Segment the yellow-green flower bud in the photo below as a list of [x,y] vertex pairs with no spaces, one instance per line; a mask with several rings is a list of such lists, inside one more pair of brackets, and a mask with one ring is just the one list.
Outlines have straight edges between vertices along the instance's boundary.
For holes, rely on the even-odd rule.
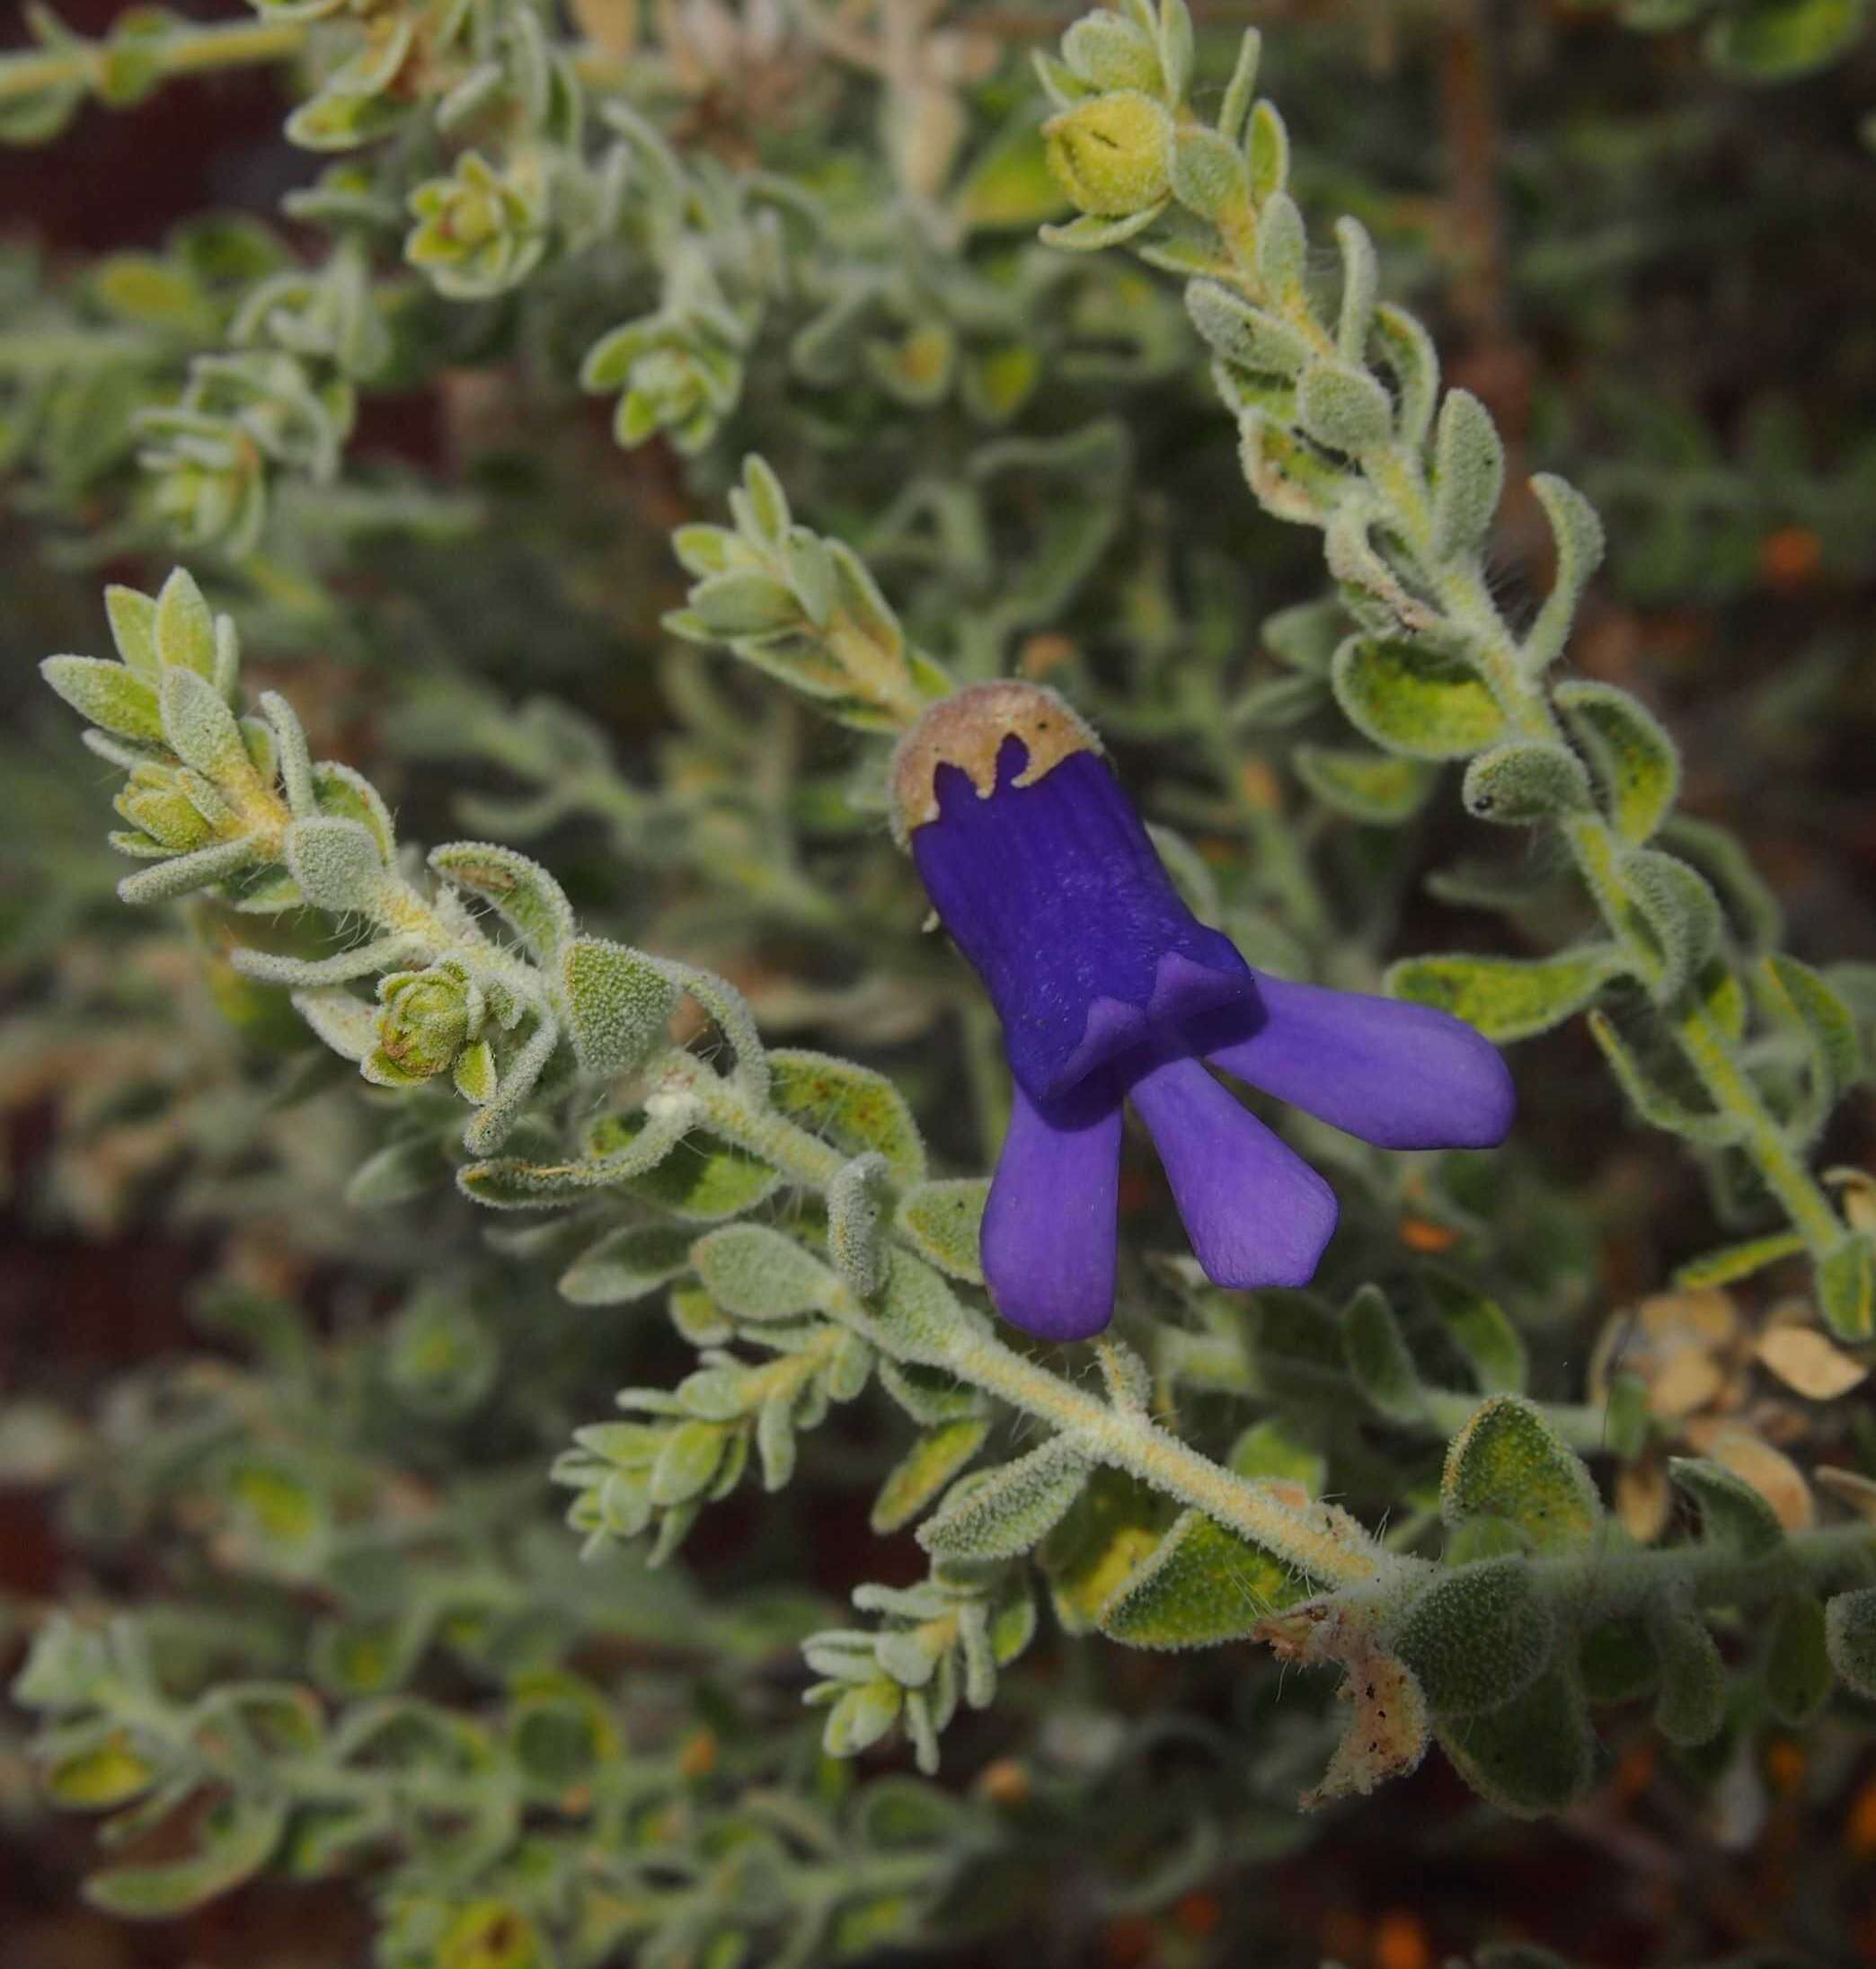
[[449,1068],[460,1050],[474,1037],[483,1018],[481,993],[453,968],[438,967],[420,971],[394,974],[381,980],[379,989],[383,1007],[378,1019],[379,1047],[371,1058],[386,1080],[407,1081],[429,1078]]
[[1163,202],[1170,193],[1172,119],[1165,106],[1140,91],[1125,90],[1087,99],[1049,120],[1043,128],[1049,166],[1079,211],[1105,218],[1126,216]]
[[406,240],[405,259],[426,272],[440,294],[454,299],[482,299],[504,291],[523,281],[544,255],[548,244],[546,186],[541,171],[527,161],[499,172],[474,151],[459,157],[453,176],[428,181],[411,194],[410,205],[420,223]]

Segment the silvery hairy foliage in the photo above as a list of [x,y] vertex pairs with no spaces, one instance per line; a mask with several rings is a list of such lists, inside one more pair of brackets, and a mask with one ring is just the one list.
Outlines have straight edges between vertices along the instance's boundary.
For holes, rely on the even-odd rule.
[[[1787,932],[1780,879],[1717,821],[1644,662],[1591,662],[1600,609],[1867,578],[1870,441],[1826,447],[1763,405],[1740,439],[1621,444],[1629,380],[1607,359],[1580,393],[1615,436],[1515,422],[1483,365],[1443,371],[1440,254],[1367,171],[1349,89],[1431,144],[1394,41],[1432,49],[1462,93],[1491,10],[1345,7],[1326,40],[1278,8],[1264,32],[1152,0],[1051,22],[969,7],[786,0],[255,0],[235,19],[132,10],[92,40],[41,9],[0,66],[0,142],[82,146],[86,103],[123,109],[203,72],[277,68],[297,171],[276,213],[190,217],[160,245],[76,264],[0,248],[0,449],[31,561],[59,571],[5,625],[72,642],[40,668],[71,720],[6,751],[17,817],[0,1091],[35,1123],[32,1208],[66,1235],[186,1239],[190,1332],[77,1385],[53,1373],[0,1397],[0,1479],[57,1514],[60,1576],[0,1602],[31,1806],[102,1814],[84,1901],[111,1920],[190,1922],[237,1894],[344,1911],[350,1956],[402,1969],[719,1969],[889,1959],[1211,1962],[1559,1964],[1585,1931],[1506,1895],[1288,1926],[1270,1884],[1327,1879],[1344,1836],[1416,1867],[1463,1833],[1513,1851],[1557,1822],[1624,1850],[1643,1788],[1715,1853],[1748,1850],[1782,1784],[1866,1861],[1876,1671],[1876,1178],[1863,1167],[1876,967]],[[1659,47],[1714,100],[1855,69],[1864,9],[1845,0],[1686,0],[1570,23],[1601,48]],[[1854,1898],[1820,1859],[1804,1914],[1757,1938],[1836,1960]],[[1544,320],[1595,300],[1539,243],[1503,280]],[[432,428],[401,449],[367,441],[412,399]]]

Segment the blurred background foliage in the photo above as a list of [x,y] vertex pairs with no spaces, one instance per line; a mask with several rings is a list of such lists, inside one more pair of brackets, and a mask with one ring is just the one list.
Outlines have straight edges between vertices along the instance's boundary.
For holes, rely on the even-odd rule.
[[[360,1097],[346,1066],[226,959],[239,926],[217,904],[142,919],[100,836],[106,774],[83,754],[29,668],[46,650],[102,648],[102,580],[153,588],[179,557],[240,617],[252,675],[288,692],[316,747],[364,766],[420,841],[494,837],[549,859],[583,915],[730,977],[767,1037],[830,1046],[892,1073],[947,1169],[975,1171],[1000,1136],[989,1015],[916,935],[923,903],[878,837],[845,737],[761,681],[674,642],[661,619],[686,595],[667,537],[716,517],[746,450],[781,469],[799,514],[853,544],[882,582],[913,639],[965,674],[1016,667],[1066,684],[1221,889],[1252,962],[1363,982],[1385,957],[1457,942],[1523,952],[1551,941],[1558,904],[1540,848],[1478,866],[1478,839],[1452,799],[1366,812],[1297,743],[1334,737],[1256,624],[1318,591],[1318,544],[1248,500],[1174,287],[1117,257],[1075,262],[1030,243],[1062,209],[1034,143],[1030,49],[1052,47],[1069,16],[1040,5],[922,9],[576,0],[546,28],[602,101],[655,121],[744,231],[749,291],[582,244],[612,196],[603,176],[555,183],[551,225],[521,146],[494,191],[401,94],[384,116],[414,208],[280,131],[307,98],[270,61],[171,78],[137,66],[170,31],[110,0],[64,0],[71,32],[111,39],[111,103],[21,91],[0,132],[0,1104],[10,1239],[0,1258],[0,1645],[10,1667],[56,1604],[77,1611],[102,1685],[211,1762],[188,1786],[204,1822],[245,1758],[310,1760],[309,1702],[354,1726],[285,1863],[237,1888],[256,1832],[132,1823],[119,1905],[169,1894],[180,1919],[132,1927],[79,1899],[97,1859],[88,1828],[46,1812],[24,1709],[0,1712],[0,1929],[10,1966],[884,1960],[901,1945],[959,1964],[1876,1963],[1876,1760],[1867,1701],[1844,1697],[1803,1734],[1739,1694],[1724,1728],[1674,1749],[1650,1728],[1646,1701],[1609,1711],[1594,1789],[1562,1817],[1526,1823],[1494,1814],[1441,1763],[1314,1818],[1294,1809],[1338,1734],[1335,1706],[1241,1645],[1190,1656],[1068,1640],[1047,1619],[996,1709],[953,1724],[942,1784],[822,1758],[793,1647],[864,1581],[908,1585],[924,1573],[911,1536],[869,1527],[871,1497],[899,1447],[870,1398],[802,1440],[803,1478],[712,1507],[672,1570],[582,1566],[542,1477],[616,1385],[674,1381],[690,1335],[555,1294],[553,1228],[491,1232],[438,1182],[453,1116]],[[1579,675],[1635,689],[1682,740],[1685,809],[1750,849],[1790,947],[1831,972],[1870,1036],[1876,1004],[1876,41],[1854,0],[1277,0],[1197,9],[1203,73],[1222,76],[1237,29],[1265,32],[1307,210],[1348,210],[1512,455],[1492,573],[1508,595],[1542,583],[1549,545],[1528,472],[1553,471],[1582,488],[1608,525],[1571,660]],[[1531,1383],[1600,1452],[1613,1383],[1639,1387],[1646,1423],[1597,1469],[1618,1518],[1639,1540],[1668,1522],[1670,1452],[1731,1458],[1795,1529],[1876,1483],[1866,1350],[1818,1353],[1803,1272],[1669,1290],[1673,1267],[1714,1242],[1732,1196],[1626,1114],[1579,1026],[1520,1048],[1517,1145],[1488,1188],[1463,1160],[1409,1170],[1355,1213],[1369,1248],[1490,1275],[1532,1358]],[[1432,1522],[1439,1442],[1360,1408],[1340,1363],[1261,1335],[1240,1361],[1234,1329],[1180,1330],[1191,1356],[1154,1363],[1203,1387],[1288,1369],[1298,1440],[1270,1454],[1333,1454],[1339,1496],[1409,1548]],[[346,9],[193,3],[177,19],[309,36],[327,117],[375,131],[383,97],[327,52]],[[108,1726],[52,1760],[60,1802],[99,1810],[141,1797],[154,1778]],[[1820,1145],[1867,1227],[1876,1146],[1868,1095],[1853,1096]],[[836,216],[831,245],[751,172],[808,185]],[[362,1770],[399,1772],[409,1827],[371,1822]],[[583,393],[580,358],[621,322],[658,313]],[[224,1877],[151,1884],[185,1852],[228,1860]],[[872,157],[892,158],[921,231],[876,191]],[[1165,1214],[1145,1173],[1130,1171],[1130,1230]],[[1071,1538],[1055,1554],[1057,1605],[1077,1580]],[[564,137],[550,76],[535,127]]]

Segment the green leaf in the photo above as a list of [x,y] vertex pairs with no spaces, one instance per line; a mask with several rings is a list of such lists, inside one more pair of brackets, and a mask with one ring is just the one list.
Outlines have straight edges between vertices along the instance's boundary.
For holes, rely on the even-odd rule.
[[1520,1555],[1484,1559],[1447,1570],[1415,1599],[1393,1641],[1393,1648],[1416,1676],[1435,1716],[1465,1715],[1497,1709],[1528,1688],[1548,1668],[1556,1642],[1556,1620],[1550,1602],[1534,1583],[1530,1561]]
[[171,573],[157,596],[153,617],[153,633],[158,661],[164,669],[180,668],[190,671],[206,680],[213,680],[217,667],[217,650],[214,618],[207,602],[191,574],[179,567]]
[[159,693],[164,737],[177,756],[208,778],[217,789],[246,785],[254,780],[253,769],[238,723],[217,689],[190,669],[171,668],[165,671]]
[[1539,673],[1560,656],[1566,647],[1580,598],[1602,561],[1606,537],[1599,516],[1585,498],[1560,476],[1539,472],[1529,482],[1549,521],[1556,550],[1556,576],[1552,588],[1525,639],[1523,653],[1526,668]]
[[882,1535],[899,1530],[920,1514],[976,1455],[988,1435],[989,1422],[984,1417],[967,1417],[942,1424],[920,1436],[889,1473],[874,1503],[871,1516],[872,1530]]
[[1290,1420],[1282,1415],[1270,1416],[1245,1429],[1238,1435],[1226,1460],[1227,1467],[1242,1477],[1299,1484],[1312,1497],[1322,1496],[1327,1480],[1327,1458]]
[[1260,635],[1263,648],[1292,668],[1311,675],[1327,676],[1338,650],[1348,638],[1349,616],[1339,598],[1332,596],[1288,607],[1264,619]]
[[639,1066],[663,1037],[681,989],[668,967],[638,951],[605,939],[581,936],[566,943],[560,951],[560,983],[575,1053],[583,1069],[595,1076],[623,1073]]
[[490,1207],[509,1209],[542,1207],[581,1197],[599,1189],[618,1187],[672,1152],[681,1132],[678,1124],[657,1120],[648,1126],[625,1148],[612,1155],[580,1158],[552,1163],[535,1163],[516,1157],[482,1161],[464,1167],[457,1173],[458,1187],[471,1198]]
[[1164,1499],[1148,1486],[1126,1472],[1098,1468],[1071,1508],[1043,1541],[1039,1556],[1049,1582],[1057,1615],[1066,1631],[1079,1636],[1097,1629],[1104,1609],[1164,1537],[1171,1514]]
[[1818,1303],[1827,1323],[1837,1338],[1859,1344],[1876,1337],[1876,1245],[1867,1234],[1848,1237],[1824,1256],[1815,1271]]
[[[645,1170],[621,1177],[620,1187],[644,1202],[692,1223],[720,1222],[743,1214],[771,1196],[782,1179],[779,1170],[752,1152],[700,1127],[686,1133],[672,1150]],[[659,1125],[641,1110],[601,1118],[590,1131],[588,1144],[590,1154],[602,1158],[628,1153]]]
[[1856,42],[1868,18],[1864,0],[1743,0],[1743,4],[1721,13],[1707,28],[1705,49],[1715,65],[1743,80],[1762,83],[1783,82],[1809,74],[1831,64]]
[[1650,985],[1656,1002],[1668,1003],[1677,998],[1719,946],[1723,923],[1719,900],[1703,876],[1679,858],[1655,849],[1639,849],[1624,855],[1622,872],[1662,961],[1660,974]]
[[1528,1363],[1524,1340],[1497,1302],[1449,1274],[1430,1268],[1422,1271],[1422,1282],[1441,1327],[1467,1364],[1482,1393],[1522,1393],[1526,1382]]
[[927,1259],[951,1276],[977,1285],[983,1284],[979,1250],[982,1217],[989,1188],[987,1179],[960,1179],[923,1182],[908,1189],[901,1199],[896,1217],[896,1227]]
[[558,1281],[560,1294],[577,1305],[605,1305],[632,1303],[691,1270],[692,1233],[680,1227],[653,1224],[629,1226],[608,1233],[578,1255]]
[[737,1224],[706,1234],[694,1244],[691,1258],[705,1288],[719,1305],[735,1317],[761,1320],[792,1318],[828,1304],[839,1289],[835,1275],[794,1241],[775,1231],[754,1224]]
[[1580,1686],[1566,1667],[1559,1664],[1507,1704],[1483,1713],[1458,1717],[1436,1726],[1436,1737],[1460,1776],[1487,1801],[1513,1816],[1534,1817],[1561,1812],[1587,1790],[1593,1776],[1595,1740]]
[[255,835],[243,836],[163,861],[121,880],[117,887],[119,898],[128,904],[141,905],[173,899],[211,887],[254,865],[260,858],[261,843]]
[[1755,1488],[1727,1467],[1703,1459],[1671,1458],[1667,1468],[1672,1482],[1701,1507],[1703,1540],[1710,1545],[1723,1548],[1746,1559],[1762,1558],[1779,1550],[1784,1542],[1784,1530],[1770,1502]]
[[239,1886],[264,1866],[278,1846],[288,1817],[286,1799],[243,1794],[219,1803],[202,1823],[200,1849],[189,1859],[146,1867],[118,1868],[93,1876],[84,1883],[84,1896],[91,1905],[119,1918],[134,1920],[165,1919],[186,1913]]
[[1304,372],[1296,389],[1297,422],[1311,439],[1332,450],[1358,456],[1388,442],[1393,435],[1393,403],[1385,387],[1365,370],[1321,358]]
[[1655,1689],[1659,1673],[1659,1659],[1643,1614],[1630,1611],[1597,1622],[1583,1634],[1580,1650],[1580,1667],[1588,1697],[1594,1703],[1618,1703],[1634,1700]]
[[1518,1396],[1500,1395],[1482,1403],[1452,1441],[1445,1464],[1441,1493],[1441,1516],[1450,1528],[1481,1517],[1499,1518],[1516,1525],[1535,1550],[1547,1552],[1583,1547],[1593,1535],[1602,1516],[1600,1499],[1588,1469],[1535,1405]]
[[1804,1251],[1805,1238],[1798,1232],[1784,1232],[1757,1238],[1721,1248],[1679,1266],[1673,1276],[1676,1285],[1687,1290],[1699,1289],[1728,1285],[1749,1276],[1781,1260]]
[[1679,759],[1672,739],[1650,712],[1630,693],[1610,684],[1573,678],[1558,684],[1552,693],[1596,771],[1612,823],[1625,840],[1638,843],[1648,841],[1673,807],[1679,787]]
[[1799,1585],[1783,1596],[1774,1622],[1765,1665],[1765,1691],[1774,1714],[1792,1726],[1802,1726],[1815,1718],[1829,1697],[1833,1677],[1824,1603],[1811,1589]]
[[435,847],[429,858],[429,865],[456,886],[489,901],[539,963],[549,964],[575,931],[572,907],[553,878],[537,863],[509,848],[488,843],[456,842]]
[[1399,638],[1349,637],[1335,652],[1331,674],[1337,702],[1351,723],[1367,737],[1385,748],[1427,760],[1467,756],[1494,744],[1504,731],[1504,719],[1488,688],[1466,665]]
[[1720,1147],[1739,1139],[1740,1125],[1731,1117],[1712,1109],[1695,1109],[1659,1083],[1618,1035],[1612,1020],[1599,1010],[1588,1013],[1588,1029],[1623,1090],[1643,1121],[1708,1147]]
[[123,665],[104,659],[66,655],[45,658],[40,672],[51,689],[93,724],[104,730],[140,743],[161,745],[165,737],[155,689]]
[[1670,814],[1659,831],[1659,842],[1694,865],[1708,880],[1717,893],[1730,927],[1748,950],[1761,952],[1775,948],[1783,937],[1783,913],[1776,896],[1758,874],[1737,840],[1725,830],[1680,813]]
[[358,772],[340,761],[320,761],[311,767],[312,793],[318,812],[330,817],[352,821],[364,827],[376,843],[381,856],[388,865],[395,849],[394,831],[389,812],[375,786]]
[[1067,208],[1068,199],[1049,169],[1039,122],[1033,114],[1024,111],[1006,125],[972,163],[952,196],[952,214],[968,230],[1026,229],[1051,219]]
[[1491,417],[1481,401],[1465,389],[1450,389],[1441,405],[1435,436],[1431,552],[1437,562],[1450,562],[1473,557],[1484,541],[1502,493],[1505,466],[1504,448]]
[[1654,1709],[1654,1725],[1668,1741],[1681,1747],[1693,1747],[1713,1740],[1723,1726],[1726,1711],[1726,1679],[1724,1664],[1712,1637],[1694,1604],[1673,1596],[1657,1596],[1646,1609],[1650,1635],[1659,1664],[1659,1684]]
[[748,569],[705,578],[690,590],[690,607],[712,636],[727,640],[769,634],[798,623],[803,613],[788,586],[768,575]]
[[1306,337],[1279,316],[1256,305],[1215,280],[1197,279],[1186,286],[1184,304],[1199,334],[1218,355],[1252,373],[1289,378],[1300,373],[1311,358],[1311,344]]
[[1344,362],[1357,366],[1362,365],[1375,312],[1379,278],[1378,263],[1371,236],[1358,220],[1346,216],[1336,221],[1335,232],[1342,265],[1342,280],[1336,329],[1338,351]]
[[161,663],[155,639],[156,605],[154,598],[127,587],[111,583],[103,593],[112,639],[125,665],[138,676],[153,683],[160,677]]
[[1552,741],[1518,739],[1501,743],[1474,758],[1465,773],[1462,791],[1463,803],[1473,817],[1503,826],[1526,826],[1588,810],[1592,803],[1588,777],[1581,761],[1565,746]]
[[1805,1033],[1810,1043],[1821,1122],[1832,1106],[1863,1076],[1863,1046],[1854,1012],[1819,973],[1784,953],[1772,953],[1763,961],[1766,979],[1788,1020]]
[[1407,310],[1385,301],[1376,307],[1371,332],[1381,360],[1394,375],[1398,406],[1396,416],[1403,444],[1417,448],[1424,443],[1432,424],[1438,394],[1439,364],[1437,349],[1423,324]]
[[1625,966],[1621,952],[1612,945],[1589,945],[1547,958],[1525,960],[1460,954],[1405,959],[1394,965],[1385,976],[1385,989],[1394,996],[1453,1012],[1497,1042],[1526,1037],[1551,1029],[1582,1009]]
[[1065,1515],[1087,1480],[1091,1467],[1085,1450],[1066,1436],[1056,1436],[1020,1459],[961,1482],[917,1533],[920,1544],[937,1557],[978,1560],[1013,1558],[1029,1550]]
[[883,1675],[845,1691],[830,1707],[823,1731],[822,1748],[827,1755],[837,1759],[856,1756],[884,1736],[899,1719],[905,1692],[898,1683]]
[[376,841],[364,825],[353,820],[323,817],[290,824],[284,833],[284,855],[287,868],[310,906],[340,914],[353,913],[369,914],[385,890],[385,872]]
[[1099,1625],[1103,1635],[1126,1645],[1151,1649],[1172,1649],[1215,1645],[1248,1637],[1266,1616],[1305,1597],[1312,1585],[1277,1556],[1223,1529],[1201,1513],[1189,1510],[1181,1514],[1162,1541],[1101,1611]]
[[886,1076],[835,1056],[798,1049],[783,1049],[769,1053],[772,1102],[788,1118],[828,1140],[852,1156],[874,1151],[883,1156],[894,1184],[904,1187],[923,1181],[925,1168],[925,1148],[916,1123],[901,1092]]
[[667,1508],[686,1504],[701,1494],[715,1478],[728,1444],[729,1432],[716,1423],[689,1419],[669,1431],[653,1465],[650,1480],[650,1498],[655,1506]]
[[1325,804],[1357,821],[1392,826],[1409,817],[1423,805],[1434,784],[1434,769],[1419,760],[1364,751],[1309,744],[1296,746],[1290,761],[1305,785]]
[[1213,131],[1195,123],[1178,130],[1172,147],[1172,186],[1175,199],[1189,211],[1208,220],[1217,220],[1234,207],[1242,207],[1249,199],[1249,179],[1244,159],[1237,146]]
[[111,1810],[127,1805],[147,1791],[156,1776],[155,1768],[137,1753],[125,1731],[106,1724],[86,1728],[80,1741],[74,1743],[61,1735],[60,1747],[45,1770],[42,1781],[47,1796],[59,1807],[70,1810]]
[[1826,1637],[1831,1664],[1846,1687],[1865,1699],[1876,1700],[1876,1585],[1835,1595],[1826,1606]]
[[1378,1286],[1368,1285],[1357,1291],[1343,1311],[1341,1326],[1344,1352],[1350,1374],[1367,1399],[1385,1417],[1401,1423],[1419,1420],[1425,1412],[1425,1399],[1418,1372],[1386,1298]]

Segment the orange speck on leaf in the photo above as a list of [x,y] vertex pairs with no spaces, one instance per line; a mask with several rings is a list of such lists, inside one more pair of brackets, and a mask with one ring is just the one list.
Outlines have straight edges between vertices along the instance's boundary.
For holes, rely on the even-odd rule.
[[713,1731],[704,1728],[695,1733],[683,1745],[678,1757],[678,1769],[686,1779],[696,1779],[708,1775],[716,1768],[719,1752],[718,1740]]
[[1399,1241],[1408,1249],[1420,1254],[1438,1254],[1448,1250],[1459,1241],[1461,1233],[1454,1228],[1428,1219],[1411,1217],[1402,1220],[1398,1228]]
[[1644,1743],[1634,1746],[1620,1758],[1613,1775],[1611,1790],[1616,1799],[1625,1805],[1643,1795],[1652,1782],[1656,1767],[1656,1754],[1652,1744]]
[[1788,1738],[1779,1738],[1767,1744],[1765,1755],[1765,1776],[1772,1788],[1781,1797],[1789,1797],[1795,1793],[1802,1779],[1806,1763],[1804,1753],[1798,1744]]
[[1240,790],[1247,805],[1259,812],[1275,813],[1280,808],[1282,797],[1280,782],[1270,766],[1260,757],[1245,758],[1241,764],[1239,776]]
[[1223,1912],[1220,1903],[1215,1895],[1199,1890],[1185,1894],[1175,1905],[1172,1913],[1174,1923],[1182,1932],[1190,1936],[1202,1938],[1216,1932],[1221,1923]]
[[1818,535],[1806,527],[1788,526],[1774,530],[1760,543],[1759,570],[1765,585],[1781,589],[1801,587],[1815,578],[1822,563],[1822,546]]
[[1853,1802],[1845,1823],[1845,1842],[1852,1857],[1865,1859],[1876,1858],[1876,1779],[1872,1779],[1863,1785]]
[[1020,1806],[1029,1797],[1031,1788],[1029,1774],[1023,1766],[1014,1759],[1005,1758],[995,1761],[984,1770],[978,1782],[978,1788],[981,1796],[993,1804],[1008,1806]]
[[1403,1910],[1391,1910],[1381,1915],[1375,1929],[1373,1947],[1374,1969],[1429,1969],[1433,1959],[1429,1941],[1423,1925],[1412,1912]]
[[1021,648],[1017,667],[1022,675],[1031,679],[1040,679],[1072,658],[1075,653],[1075,645],[1070,638],[1058,632],[1040,632],[1029,637]]

